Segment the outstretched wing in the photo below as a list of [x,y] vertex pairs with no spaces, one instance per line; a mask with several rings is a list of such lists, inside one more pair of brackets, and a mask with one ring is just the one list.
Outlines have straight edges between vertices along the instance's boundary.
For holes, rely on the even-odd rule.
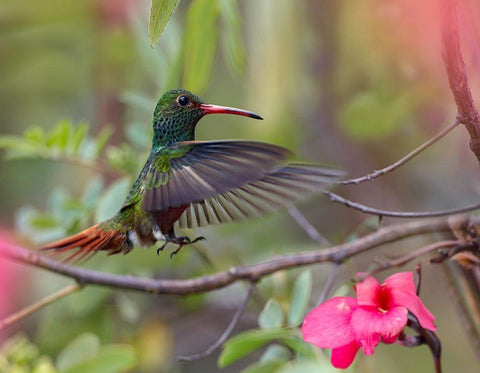
[[329,184],[338,179],[344,174],[340,171],[325,168],[312,164],[291,163],[283,167],[270,170],[257,179],[227,191],[190,204],[178,221],[180,228],[194,228],[208,225],[241,221],[268,213],[289,205],[298,200],[307,198],[311,195],[322,190]]
[[148,211],[159,211],[195,202],[200,202],[220,194],[222,194],[263,177],[273,169],[284,163],[289,154],[288,150],[274,145],[259,142],[247,141],[226,141],[196,142],[192,141],[179,143],[173,146],[159,151],[152,160],[150,168],[146,172],[144,185],[145,191],[143,206]]

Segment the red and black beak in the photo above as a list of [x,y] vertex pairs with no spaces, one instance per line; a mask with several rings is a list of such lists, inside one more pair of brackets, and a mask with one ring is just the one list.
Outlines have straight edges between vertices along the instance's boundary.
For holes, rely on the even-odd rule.
[[255,114],[255,113],[240,109],[236,108],[221,106],[208,104],[200,104],[200,107],[203,111],[205,115],[210,114],[231,114],[244,116],[256,119],[262,120],[264,119],[257,114]]

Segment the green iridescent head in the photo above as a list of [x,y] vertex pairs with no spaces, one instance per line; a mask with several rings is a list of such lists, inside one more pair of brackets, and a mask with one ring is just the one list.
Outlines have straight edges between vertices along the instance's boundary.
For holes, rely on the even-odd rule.
[[154,121],[160,119],[167,117],[175,117],[182,118],[187,117],[194,118],[203,116],[203,111],[199,106],[204,103],[200,98],[188,91],[182,89],[168,90],[159,100],[154,111]]
[[160,99],[155,108],[153,121],[154,133],[153,146],[168,146],[176,142],[194,140],[194,129],[199,119],[208,114],[217,114],[222,113],[246,116],[257,119],[262,119],[260,116],[254,113],[239,109],[221,106],[206,104],[200,98],[188,91],[182,89],[168,90]]

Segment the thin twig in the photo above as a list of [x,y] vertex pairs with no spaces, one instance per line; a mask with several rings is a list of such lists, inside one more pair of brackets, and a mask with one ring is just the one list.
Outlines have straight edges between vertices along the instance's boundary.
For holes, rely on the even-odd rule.
[[379,170],[376,170],[362,177],[346,180],[338,182],[340,184],[345,185],[349,185],[353,184],[357,185],[362,182],[374,180],[380,176],[384,175],[393,171],[401,166],[432,145],[438,141],[460,124],[458,119],[451,124],[436,135],[411,152],[409,153],[398,161],[389,166]]
[[53,294],[49,295],[34,303],[7,317],[0,321],[0,331],[25,318],[44,307],[81,289],[83,286],[77,283],[65,287],[61,289]]
[[316,241],[322,244],[331,244],[305,217],[296,207],[293,206],[288,209],[288,211],[291,216],[297,223],[307,234],[311,239]]
[[330,275],[319,299],[317,303],[317,306],[321,304],[325,301],[329,294],[334,284],[338,274],[340,265],[341,264],[335,263],[330,274]]
[[434,211],[408,212],[402,212],[383,210],[370,207],[347,199],[329,191],[322,192],[329,197],[332,202],[336,203],[340,203],[346,206],[362,212],[368,214],[376,215],[382,217],[407,218],[428,218],[446,216],[464,213],[479,209],[480,209],[480,203],[467,206],[460,208],[448,210]]
[[193,355],[181,356],[177,357],[177,361],[190,361],[199,359],[210,355],[222,345],[230,335],[235,327],[236,327],[254,291],[254,284],[255,283],[251,282],[248,288],[244,298],[236,311],[234,316],[226,329],[214,344],[213,344],[204,351]]
[[417,259],[430,253],[439,250],[443,248],[455,247],[461,244],[459,241],[455,241],[445,241],[437,242],[414,251],[404,256],[395,259],[384,261],[378,262],[377,260],[378,267],[369,272],[372,276],[382,271],[395,267],[400,267],[404,265],[413,260]]
[[142,278],[125,275],[118,275],[95,271],[68,265],[38,254],[36,252],[12,245],[0,245],[0,255],[10,259],[37,267],[69,277],[84,285],[88,284],[133,290],[156,294],[186,295],[219,289],[241,280],[255,281],[276,271],[325,262],[340,263],[349,258],[376,247],[408,237],[437,232],[450,231],[450,226],[473,225],[480,223],[480,217],[463,218],[459,217],[455,220],[443,218],[428,220],[420,220],[401,224],[382,227],[376,231],[354,241],[327,248],[297,253],[276,256],[265,262],[258,264],[234,267],[227,271],[195,278],[181,280],[173,279],[154,279]]

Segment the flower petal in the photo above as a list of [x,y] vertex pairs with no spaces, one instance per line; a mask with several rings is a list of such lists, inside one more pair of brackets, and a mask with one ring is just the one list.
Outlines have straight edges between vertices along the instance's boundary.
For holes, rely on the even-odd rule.
[[364,277],[367,275],[364,273],[357,273],[357,278],[364,278],[363,280],[357,283],[356,288],[357,297],[358,305],[363,306],[369,306],[379,308],[378,293],[380,289],[380,285],[374,277],[370,276]]
[[384,312],[379,311],[370,307],[360,307],[353,311],[351,321],[356,340],[362,347],[365,354],[369,355],[373,354],[374,347],[377,346],[381,339],[388,343],[392,343],[396,339],[407,323],[407,316],[408,312],[406,308],[402,307],[394,307]]
[[361,346],[356,342],[354,341],[344,346],[332,349],[331,360],[332,365],[337,368],[341,369],[345,369],[349,367],[353,361],[358,351]]
[[425,306],[419,297],[417,296],[412,272],[399,272],[387,278],[382,285],[382,292],[385,292],[389,294],[389,307],[402,306],[406,308],[417,317],[422,327],[430,330],[435,331],[436,327],[434,323],[434,316]]
[[350,323],[352,312],[358,307],[356,299],[349,297],[335,297],[325,302],[306,315],[302,328],[303,339],[307,342],[312,343],[321,348],[335,348],[350,344],[355,338]]

